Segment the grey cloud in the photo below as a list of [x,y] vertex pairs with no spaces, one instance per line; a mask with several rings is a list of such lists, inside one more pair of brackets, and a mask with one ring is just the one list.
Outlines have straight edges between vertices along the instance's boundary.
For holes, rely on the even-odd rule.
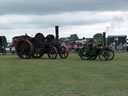
[[113,10],[128,10],[128,5],[127,7],[128,1],[126,0],[3,0],[5,1],[0,1],[0,14],[48,14],[68,12],[75,11],[101,11],[110,10],[108,11]]
[[[0,21],[4,20],[2,21],[4,22],[0,22],[0,29],[3,30],[13,29],[22,28],[24,29],[33,28],[31,29],[40,28],[38,29],[43,28],[47,28],[52,27],[56,25],[63,26],[80,25],[85,25],[92,24],[101,23],[109,21],[111,21],[111,18],[107,18],[99,15],[94,15],[98,13],[93,14],[89,12],[90,13],[85,13],[77,12],[79,13],[74,13],[70,14],[72,13],[63,14],[47,15],[46,16],[42,15],[39,16],[35,15],[27,16],[23,16],[15,15],[10,17],[10,15],[6,16],[3,16],[2,20],[0,17]],[[6,19],[10,20],[6,23]],[[86,14],[86,18],[85,16]]]
[[96,20],[90,21],[70,21],[66,22],[60,21],[53,21],[55,22],[51,21],[46,21],[48,22],[41,20],[39,21],[33,21],[25,23],[22,22],[22,23],[19,22],[18,24],[18,22],[14,24],[6,24],[2,25],[1,23],[0,28],[2,30],[14,29],[21,28],[25,29],[30,28],[34,29],[35,28],[47,28],[52,27],[56,25],[63,26],[69,26],[73,25],[71,26],[80,25],[87,25],[91,24],[102,23],[106,21],[100,21]]

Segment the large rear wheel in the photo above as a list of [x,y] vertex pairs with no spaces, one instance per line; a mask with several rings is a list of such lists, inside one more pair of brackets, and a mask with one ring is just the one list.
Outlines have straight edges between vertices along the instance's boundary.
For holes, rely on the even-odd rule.
[[109,55],[107,50],[101,50],[100,54],[99,55],[99,59],[103,61],[107,61],[109,59]]
[[83,60],[88,60],[89,58],[89,53],[87,49],[87,48],[82,47],[84,48],[80,49],[79,54],[80,58]]
[[31,57],[33,53],[33,46],[31,42],[27,40],[22,40],[18,42],[16,48],[16,52],[19,57],[23,59],[27,59],[31,58]]

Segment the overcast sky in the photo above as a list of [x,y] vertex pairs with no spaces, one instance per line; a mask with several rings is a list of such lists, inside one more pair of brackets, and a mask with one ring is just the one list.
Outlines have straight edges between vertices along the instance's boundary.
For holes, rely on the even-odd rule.
[[0,35],[4,35],[7,37],[8,41],[11,41],[12,37],[20,35],[24,35],[26,33],[31,36],[34,36],[36,33],[41,32],[46,36],[48,34],[55,34],[54,29],[55,24],[60,26],[60,37],[66,37],[71,35],[69,34],[78,34],[79,38],[86,37],[92,37],[96,33],[100,33],[104,31],[106,31],[108,36],[109,35],[128,35],[128,5],[128,0],[1,0],[0,3]]

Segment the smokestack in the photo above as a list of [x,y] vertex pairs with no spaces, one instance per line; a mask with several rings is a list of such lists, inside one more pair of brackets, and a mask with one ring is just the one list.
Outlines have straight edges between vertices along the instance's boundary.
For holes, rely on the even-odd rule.
[[59,26],[55,26],[55,28],[56,40],[59,40]]
[[103,32],[103,36],[104,42],[104,46],[106,46],[106,32]]

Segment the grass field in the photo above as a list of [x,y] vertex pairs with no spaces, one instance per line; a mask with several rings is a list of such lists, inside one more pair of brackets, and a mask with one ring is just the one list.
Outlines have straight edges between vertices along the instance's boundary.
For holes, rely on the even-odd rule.
[[106,61],[108,62],[96,60],[97,61],[84,61],[79,58],[76,54],[71,54],[68,59],[65,60],[58,58],[55,60],[49,60],[46,55],[46,57],[39,59],[35,59],[23,60],[18,58],[17,56],[13,55],[0,56],[0,96],[128,96],[128,53],[118,53],[113,61]]

